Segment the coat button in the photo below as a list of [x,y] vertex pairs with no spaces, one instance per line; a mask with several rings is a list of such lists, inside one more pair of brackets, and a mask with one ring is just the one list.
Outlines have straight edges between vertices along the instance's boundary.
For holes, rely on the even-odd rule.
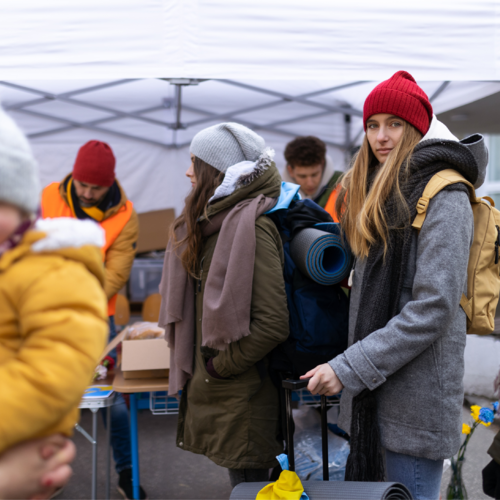
[[374,377],[372,380],[373,383],[376,383],[377,381],[376,377],[375,379]]
[[204,380],[206,381],[204,382],[209,383],[209,380],[207,379]]
[[181,446],[183,446],[183,442],[179,442],[179,446],[183,447]]

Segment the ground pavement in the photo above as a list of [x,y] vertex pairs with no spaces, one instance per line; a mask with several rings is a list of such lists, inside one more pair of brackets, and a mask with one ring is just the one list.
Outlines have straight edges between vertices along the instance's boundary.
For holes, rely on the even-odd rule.
[[[175,446],[175,438],[177,415],[155,416],[147,410],[139,411],[139,436],[141,481],[151,499],[207,500],[228,499],[231,491],[226,470],[217,466],[205,457],[181,450]],[[498,429],[497,427],[484,428],[480,426],[475,433],[470,443],[464,468],[464,477],[470,500],[479,500],[488,498],[481,490],[481,469],[490,461],[486,451]],[[58,498],[63,499],[88,499],[90,495],[91,467],[91,446],[80,433],[75,433],[74,440],[78,449],[78,454],[73,465],[74,475],[69,484]],[[105,431],[100,417],[99,422],[99,449],[98,498],[104,498],[105,480],[105,449],[104,445]],[[81,420],[81,424],[88,432],[91,428],[91,415],[89,410],[83,410]],[[112,478],[111,499],[122,498],[116,490],[117,476],[112,467]],[[449,481],[450,473],[449,468],[444,474],[442,486],[442,499],[446,498],[446,487]],[[464,422],[469,422],[469,411],[464,408]]]

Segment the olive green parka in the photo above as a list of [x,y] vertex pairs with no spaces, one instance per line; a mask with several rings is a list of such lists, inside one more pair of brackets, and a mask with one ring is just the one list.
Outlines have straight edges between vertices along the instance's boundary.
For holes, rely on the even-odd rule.
[[[279,395],[268,374],[268,355],[272,349],[285,340],[289,335],[288,313],[283,273],[284,258],[281,238],[273,222],[264,215],[256,219],[256,247],[251,306],[250,335],[229,345],[227,350],[219,351],[202,346],[202,329],[203,299],[206,282],[219,233],[214,234],[204,240],[199,263],[199,279],[195,284],[196,342],[194,348],[194,373],[182,392],[178,423],[177,446],[185,450],[205,455],[218,465],[233,469],[263,469],[277,466],[276,456],[282,453],[282,442],[278,440],[279,426]],[[208,217],[233,206],[239,202],[263,194],[268,197],[278,197],[280,193],[281,178],[274,164],[250,184],[238,189],[228,196],[209,206]],[[214,369],[225,379],[217,379],[210,376],[206,369],[206,363],[213,356]]]

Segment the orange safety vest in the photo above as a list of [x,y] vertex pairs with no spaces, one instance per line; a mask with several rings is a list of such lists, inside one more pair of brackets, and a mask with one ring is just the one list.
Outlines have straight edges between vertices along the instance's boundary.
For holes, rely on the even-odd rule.
[[[49,185],[43,190],[41,204],[42,214],[42,218],[75,217],[67,203],[61,196],[60,191],[60,183],[54,182]],[[133,211],[133,203],[127,199],[126,204],[120,208],[118,212],[111,217],[97,223],[105,230],[105,243],[102,248],[103,258],[104,259],[107,251],[114,242],[130,219]],[[108,316],[115,315],[117,295],[115,295],[108,300]]]
[[332,192],[329,197],[324,209],[331,215],[334,221],[338,223],[339,221],[335,208],[335,204],[341,189],[341,184],[338,184],[334,190]]

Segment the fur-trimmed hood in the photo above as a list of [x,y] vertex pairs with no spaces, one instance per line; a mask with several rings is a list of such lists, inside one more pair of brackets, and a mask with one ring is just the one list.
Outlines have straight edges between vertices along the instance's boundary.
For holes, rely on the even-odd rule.
[[232,166],[226,172],[223,183],[217,188],[214,195],[211,199],[206,213],[210,217],[222,211],[232,207],[241,201],[259,196],[261,194],[267,197],[276,198],[280,197],[281,187],[281,177],[277,169],[275,164],[272,160],[274,152],[267,148],[256,162],[242,162]]
[[227,169],[223,182],[216,190],[209,202],[213,202],[221,198],[229,196],[237,190],[245,186],[249,186],[252,182],[262,175],[272,164],[275,154],[274,150],[270,148],[266,148],[260,156],[257,161],[253,162],[249,161],[243,161],[232,166]]
[[57,255],[65,259],[80,262],[103,284],[104,280],[104,270],[102,253],[101,249],[105,242],[104,230],[95,222],[88,220],[80,220],[71,218],[39,219],[33,229],[26,232],[19,245],[4,253],[0,259],[0,273],[11,265],[30,254],[41,255]]

